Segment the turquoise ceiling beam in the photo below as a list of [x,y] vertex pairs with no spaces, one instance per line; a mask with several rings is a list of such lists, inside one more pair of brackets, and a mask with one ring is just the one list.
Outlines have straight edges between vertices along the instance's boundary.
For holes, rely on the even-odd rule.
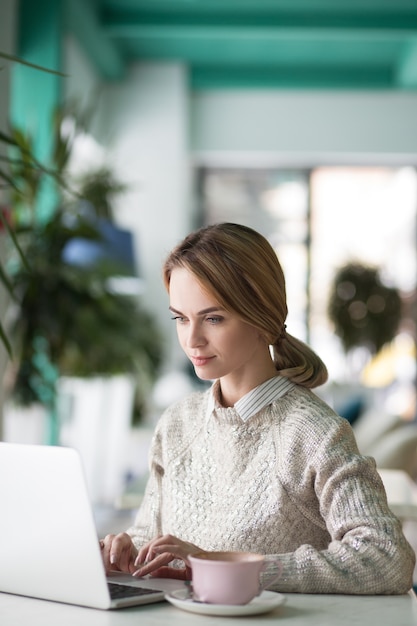
[[[32,138],[34,154],[44,165],[50,165],[53,147],[53,115],[60,102],[62,77],[55,73],[47,72],[16,63],[13,68],[11,84],[11,108],[10,115],[13,124],[21,129]],[[62,4],[60,0],[39,0],[35,3],[30,0],[20,0],[18,21],[17,56],[31,63],[56,72],[61,71],[62,59],[61,45],[63,37]],[[47,178],[41,192],[36,209],[39,219],[44,220],[48,219],[54,209],[55,203],[52,181]]]
[[95,0],[100,6],[99,23],[103,36],[113,43],[128,62],[143,60],[179,61],[187,65],[196,85],[206,85],[227,84],[228,72],[231,87],[243,83],[258,88],[264,76],[265,87],[293,85],[297,87],[360,88],[417,89],[414,77],[417,69],[412,43],[417,39],[417,0]]
[[100,77],[106,80],[121,80],[125,74],[125,64],[122,56],[118,49],[114,44],[103,32],[101,25],[97,8],[97,3],[90,0],[67,0],[66,5],[66,22],[68,31],[74,35],[97,71]]
[[241,2],[236,3],[236,10],[232,10],[230,1],[219,6],[209,2],[205,4],[204,8],[193,3],[179,7],[178,2],[164,9],[157,2],[152,6],[143,7],[143,3],[138,2],[134,8],[124,10],[119,4],[112,4],[112,8],[104,8],[101,14],[101,23],[104,30],[112,35],[121,36],[134,34],[139,37],[144,29],[163,27],[170,29],[183,28],[229,28],[235,31],[248,28],[275,28],[308,31],[318,30],[323,31],[336,29],[346,32],[360,31],[368,33],[394,33],[415,32],[417,28],[417,5],[402,10],[391,0],[390,9],[378,8],[377,12],[362,10],[360,8],[338,7],[338,3],[334,1],[332,6],[321,12],[316,2],[312,3],[301,12],[292,7],[283,10],[278,2],[264,11],[258,4],[252,3],[247,7]]
[[338,0],[335,4],[335,0],[212,0],[208,3],[202,0],[117,0],[102,0],[102,6],[106,7],[113,7],[116,3],[118,8],[124,10],[140,8],[144,10],[151,8],[169,12],[180,9],[191,10],[195,12],[206,12],[210,10],[226,10],[236,5],[243,10],[257,9],[261,12],[273,10],[285,10],[289,9],[304,12],[312,7],[312,1],[317,11],[344,11],[348,9],[355,11],[370,12],[378,12],[386,10],[392,10],[394,2],[399,11],[412,10],[415,6],[415,0]]
[[286,66],[255,68],[251,67],[219,66],[206,66],[194,66],[190,74],[191,88],[195,90],[214,89],[249,89],[253,88],[262,89],[308,89],[312,88],[325,89],[373,89],[384,90],[389,88],[393,81],[393,69],[388,67],[363,66],[356,69],[327,66],[312,66],[306,69],[305,65],[292,67]]
[[275,37],[268,32],[264,34],[260,33],[241,40],[225,36],[212,36],[201,33],[188,38],[179,36],[170,38],[144,37],[140,39],[126,39],[120,43],[131,58],[154,59],[174,58],[192,63],[214,62],[218,64],[227,63],[245,64],[249,62],[264,64],[303,62],[308,66],[310,62],[336,63],[341,62],[353,64],[362,63],[365,57],[376,64],[390,62],[393,56],[401,53],[402,40],[374,42],[364,38],[356,39],[354,45],[344,44],[342,39],[336,37],[327,39],[310,37],[293,39]]

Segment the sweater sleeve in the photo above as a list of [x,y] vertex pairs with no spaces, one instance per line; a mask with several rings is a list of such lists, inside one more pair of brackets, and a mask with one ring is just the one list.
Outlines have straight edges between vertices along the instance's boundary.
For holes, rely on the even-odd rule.
[[161,484],[163,475],[162,458],[162,449],[159,429],[157,426],[152,442],[149,455],[150,461],[150,471],[143,499],[138,511],[133,525],[126,531],[131,537],[135,547],[139,549],[143,545],[155,537],[161,534],[161,510],[162,488]]
[[[404,537],[400,522],[389,509],[383,485],[372,459],[360,455],[350,427],[343,419],[335,426],[320,430],[320,440],[312,436],[307,450],[304,443],[304,452],[308,457],[292,462],[298,469],[298,480],[301,487],[313,484],[321,515],[331,539],[326,550],[317,550],[309,545],[301,545],[295,552],[278,555],[283,567],[282,575],[274,589],[284,592],[357,594],[399,594],[407,592],[411,587],[416,555]],[[306,507],[306,499],[300,498],[300,508]],[[302,513],[308,517],[309,513],[307,508]],[[292,497],[299,495],[296,488]],[[275,569],[271,562],[270,570]]]

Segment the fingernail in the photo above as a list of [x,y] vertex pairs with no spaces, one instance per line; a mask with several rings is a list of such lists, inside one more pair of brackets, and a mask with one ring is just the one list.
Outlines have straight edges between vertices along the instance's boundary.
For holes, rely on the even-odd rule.
[[112,564],[116,564],[117,560],[117,558],[115,554],[111,554],[110,557],[110,563]]

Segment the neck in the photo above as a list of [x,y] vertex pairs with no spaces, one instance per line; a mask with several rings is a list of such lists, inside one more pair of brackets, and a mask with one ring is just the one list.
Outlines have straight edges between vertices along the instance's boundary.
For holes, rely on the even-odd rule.
[[241,398],[249,392],[263,383],[277,375],[277,372],[271,360],[271,367],[266,368],[263,372],[257,372],[257,375],[250,377],[247,381],[241,378],[237,380],[230,376],[225,376],[219,380],[218,393],[218,400],[223,407],[232,407]]

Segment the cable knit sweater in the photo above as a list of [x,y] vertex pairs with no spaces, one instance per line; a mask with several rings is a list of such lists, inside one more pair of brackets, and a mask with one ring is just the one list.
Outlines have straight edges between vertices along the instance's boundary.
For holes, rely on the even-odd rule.
[[414,552],[403,535],[400,523],[388,508],[384,489],[372,459],[360,455],[350,425],[308,389],[297,386],[243,423],[234,408],[217,408],[207,419],[207,405],[210,391],[194,393],[167,410],[158,423],[151,448],[150,476],[144,498],[133,527],[127,530],[137,547],[158,535],[169,533],[207,550],[255,551],[268,555],[268,574],[275,570],[272,555],[278,556],[283,566],[283,573],[279,581],[269,588],[283,592],[363,594],[401,594],[410,589],[415,558]]

